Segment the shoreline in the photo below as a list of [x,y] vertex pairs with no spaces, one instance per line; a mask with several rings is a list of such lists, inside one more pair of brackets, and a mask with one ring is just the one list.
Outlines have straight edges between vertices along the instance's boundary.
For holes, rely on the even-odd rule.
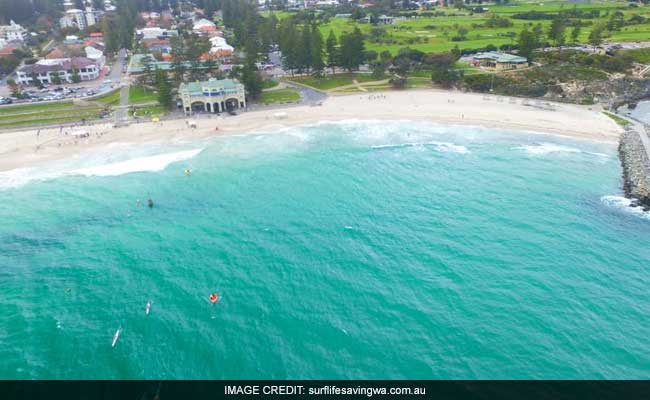
[[[567,138],[580,139],[616,144],[623,129],[602,113],[599,106],[587,106],[553,103],[553,110],[536,106],[537,100],[438,90],[401,91],[379,92],[328,97],[320,106],[299,105],[283,108],[244,111],[235,116],[200,115],[154,123],[149,122],[114,128],[107,124],[88,125],[75,128],[49,128],[25,130],[0,134],[0,172],[33,166],[48,161],[59,160],[116,143],[127,143],[134,146],[141,144],[164,144],[176,141],[189,141],[220,136],[255,132],[273,134],[276,130],[319,123],[329,123],[350,120],[398,121],[403,120],[434,123],[446,125],[462,125],[555,135]],[[83,131],[88,133],[88,137],[79,138],[72,135]],[[196,121],[196,129],[186,127],[189,120]]]

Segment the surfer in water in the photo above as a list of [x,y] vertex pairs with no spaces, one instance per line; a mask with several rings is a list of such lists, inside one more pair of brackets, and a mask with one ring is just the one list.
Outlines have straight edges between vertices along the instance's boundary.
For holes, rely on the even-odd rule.
[[186,176],[190,176],[192,174],[192,170],[188,168],[189,169],[185,169],[185,172],[184,170]]
[[117,341],[119,337],[121,331],[121,327],[119,328],[118,328],[113,337],[112,343],[111,347],[115,347]]
[[152,305],[151,301],[148,301],[145,308],[145,314],[148,315],[149,315],[151,306],[151,303]]
[[148,202],[148,207],[151,208],[155,207],[154,206],[154,203],[152,199],[150,198],[149,197],[147,204]]
[[211,295],[210,293],[209,299],[210,303],[214,304],[218,302],[219,301],[219,297],[218,294],[214,293],[212,293]]

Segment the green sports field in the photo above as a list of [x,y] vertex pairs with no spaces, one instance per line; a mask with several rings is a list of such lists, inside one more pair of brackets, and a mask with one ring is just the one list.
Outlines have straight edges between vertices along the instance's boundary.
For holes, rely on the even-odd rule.
[[[629,20],[634,14],[650,20],[650,7],[641,5],[630,7],[627,2],[617,1],[593,1],[589,3],[572,4],[565,1],[535,2],[520,1],[507,5],[482,5],[489,10],[479,14],[467,9],[458,10],[452,7],[438,8],[427,12],[444,12],[444,16],[425,16],[417,18],[408,18],[391,25],[374,25],[355,22],[348,18],[333,18],[318,27],[326,38],[331,29],[338,38],[344,32],[350,32],[357,26],[366,36],[366,49],[379,52],[387,50],[394,54],[401,48],[408,47],[426,52],[440,52],[447,51],[457,46],[461,49],[477,49],[491,45],[498,46],[516,43],[516,35],[527,25],[541,23],[546,31],[551,21],[547,19],[529,20],[513,18],[514,14],[532,11],[550,13],[574,9],[585,11],[599,10],[600,14],[599,18],[574,18],[589,26],[583,26],[578,39],[578,43],[586,43],[590,32],[596,23],[608,21],[612,13],[619,11],[624,14],[624,19]],[[625,26],[619,31],[613,31],[607,41],[650,41],[650,21],[641,24]],[[507,19],[512,22],[512,26],[504,27],[485,27],[486,22],[494,15]],[[453,39],[461,28],[468,30],[464,40],[454,41]],[[292,13],[276,11],[275,15],[280,19],[286,18]],[[378,41],[371,39],[379,30],[384,30]],[[566,36],[569,43],[571,27],[567,27]]]

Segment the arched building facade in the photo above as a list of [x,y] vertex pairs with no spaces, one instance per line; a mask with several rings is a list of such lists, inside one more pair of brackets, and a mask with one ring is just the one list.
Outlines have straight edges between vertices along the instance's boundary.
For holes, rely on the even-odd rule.
[[190,115],[196,112],[219,113],[246,107],[245,93],[244,86],[236,80],[232,79],[225,79],[221,80],[211,79],[206,81],[182,83],[179,88],[179,98],[181,101],[183,109],[186,115]]

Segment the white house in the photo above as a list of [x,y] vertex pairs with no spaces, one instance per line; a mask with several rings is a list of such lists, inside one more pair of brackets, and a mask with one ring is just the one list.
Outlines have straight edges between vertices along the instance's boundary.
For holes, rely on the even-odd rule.
[[96,24],[97,20],[95,11],[91,7],[87,7],[85,13],[85,17],[87,26],[92,26]]
[[6,42],[17,41],[23,41],[27,32],[27,30],[20,25],[11,20],[9,25],[4,25],[0,26],[0,38],[4,39]]
[[226,57],[231,56],[234,50],[234,48],[228,44],[224,38],[219,36],[214,36],[209,39],[211,45],[210,54],[215,56]]
[[143,39],[148,39],[167,38],[175,36],[178,36],[178,32],[174,30],[169,29],[165,29],[158,27],[147,27],[136,31],[136,34]]
[[83,49],[85,50],[86,58],[95,61],[100,69],[105,65],[105,61],[106,61],[104,54],[102,51],[92,46],[87,46]]
[[92,7],[86,7],[86,9],[82,10],[74,8],[67,9],[64,16],[58,20],[61,28],[69,28],[76,27],[80,29],[85,29],[86,27],[95,25],[99,20],[103,12],[94,10]]
[[58,76],[61,81],[71,83],[75,69],[83,82],[96,79],[100,76],[100,68],[96,61],[87,58],[79,57],[74,58],[54,59],[47,59],[41,60],[34,64],[24,66],[17,70],[18,83],[25,85],[31,84],[34,76],[43,84],[48,84],[53,83],[54,77]]

